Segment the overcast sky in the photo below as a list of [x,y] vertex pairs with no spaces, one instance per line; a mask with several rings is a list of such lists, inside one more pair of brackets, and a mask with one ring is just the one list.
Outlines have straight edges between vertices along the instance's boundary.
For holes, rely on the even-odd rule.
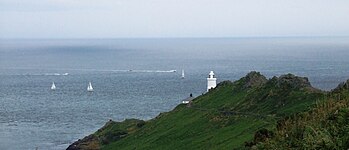
[[106,38],[159,37],[235,37],[258,36],[349,36],[349,0],[0,0],[0,38]]

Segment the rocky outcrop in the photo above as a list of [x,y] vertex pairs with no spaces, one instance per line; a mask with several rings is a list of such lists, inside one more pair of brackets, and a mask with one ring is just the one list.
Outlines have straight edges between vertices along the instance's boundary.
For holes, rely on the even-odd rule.
[[261,75],[260,72],[257,72],[253,71],[249,73],[248,73],[245,78],[246,78],[246,82],[245,86],[248,87],[255,87],[260,86],[264,84],[268,81],[265,76]]
[[266,77],[260,74],[260,72],[253,71],[249,73],[244,77],[245,82],[243,86],[245,88],[257,87],[262,85],[266,83],[268,81]]
[[302,77],[296,76],[292,74],[285,74],[287,75],[282,75],[279,77],[274,77],[269,81],[276,85],[276,87],[281,88],[293,89],[297,89],[312,88],[312,87],[307,77]]

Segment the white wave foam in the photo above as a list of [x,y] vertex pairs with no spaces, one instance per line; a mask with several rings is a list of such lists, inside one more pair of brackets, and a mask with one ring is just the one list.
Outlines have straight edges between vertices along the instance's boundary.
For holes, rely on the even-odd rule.
[[176,72],[176,70],[128,70],[129,72],[133,72],[148,73],[169,73]]
[[56,73],[46,73],[42,75],[49,76],[58,76],[62,74]]
[[63,74],[59,73],[45,73],[41,74],[31,73],[27,73],[25,74],[19,74],[19,75],[34,76],[66,76],[70,74],[68,73],[61,73]]

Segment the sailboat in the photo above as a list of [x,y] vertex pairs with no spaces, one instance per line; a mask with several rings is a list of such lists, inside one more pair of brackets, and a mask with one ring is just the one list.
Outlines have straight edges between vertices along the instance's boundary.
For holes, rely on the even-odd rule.
[[53,81],[52,83],[51,90],[56,90],[56,87]]
[[184,79],[185,78],[184,71],[185,70],[182,70],[182,74],[181,78]]
[[89,82],[89,84],[87,88],[87,91],[92,92],[93,90],[93,88],[91,82]]

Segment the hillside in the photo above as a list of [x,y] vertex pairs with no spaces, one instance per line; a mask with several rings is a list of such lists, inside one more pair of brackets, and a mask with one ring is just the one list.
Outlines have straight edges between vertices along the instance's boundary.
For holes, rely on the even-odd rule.
[[219,83],[216,88],[194,99],[190,105],[180,104],[170,112],[162,113],[154,119],[148,121],[132,120],[126,120],[123,122],[108,122],[105,126],[95,133],[83,139],[72,144],[68,149],[164,149],[240,149],[245,147],[245,142],[253,140],[255,132],[261,129],[268,129],[272,130],[275,126],[278,119],[292,114],[298,112],[309,110],[311,105],[315,104],[316,101],[321,101],[326,97],[327,93],[314,88],[310,84],[307,78],[295,76],[291,74],[283,75],[279,77],[274,77],[269,80],[258,72],[251,72],[241,79],[234,82],[226,81]]
[[253,141],[249,143],[251,148],[266,149],[349,149],[349,79],[347,82],[341,84],[328,95],[328,100],[317,103],[317,106],[308,111],[299,113],[279,120],[275,129],[269,131],[265,129],[257,133]]

